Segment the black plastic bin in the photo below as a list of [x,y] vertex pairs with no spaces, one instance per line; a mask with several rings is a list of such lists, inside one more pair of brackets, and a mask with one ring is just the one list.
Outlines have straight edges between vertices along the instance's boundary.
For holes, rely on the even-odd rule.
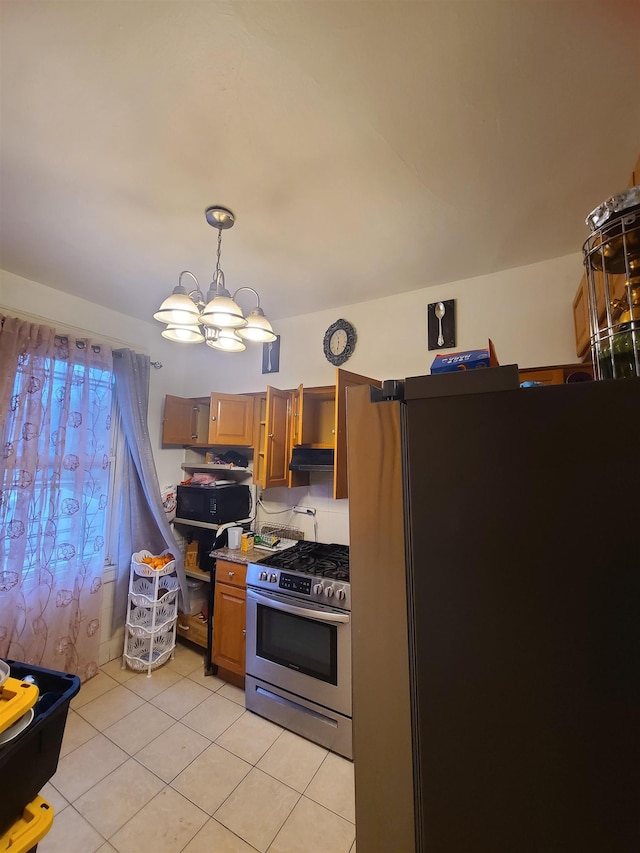
[[12,678],[22,680],[27,676],[32,676],[39,689],[39,697],[34,707],[34,719],[30,726],[20,735],[0,749],[0,787],[2,791],[0,798],[0,833],[4,832],[21,817],[24,807],[34,799],[56,771],[70,702],[80,689],[80,679],[76,676],[10,660],[4,659],[10,667]]

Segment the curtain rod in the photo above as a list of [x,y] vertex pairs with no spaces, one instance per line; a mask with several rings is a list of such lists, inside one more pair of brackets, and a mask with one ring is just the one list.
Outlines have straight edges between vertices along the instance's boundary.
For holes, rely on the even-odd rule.
[[97,334],[102,342],[111,346],[125,347],[146,353],[138,348],[135,344],[106,336],[101,333],[95,332],[65,323],[61,323],[51,318],[41,316],[0,304],[0,310],[18,318],[47,325],[53,327],[57,333],[78,335],[82,337],[92,337]]
[[[161,369],[163,366],[162,362],[158,361],[150,361],[150,365],[157,369]],[[117,350],[113,350],[112,354],[114,358],[122,358],[122,352]],[[132,347],[126,347],[130,349]]]

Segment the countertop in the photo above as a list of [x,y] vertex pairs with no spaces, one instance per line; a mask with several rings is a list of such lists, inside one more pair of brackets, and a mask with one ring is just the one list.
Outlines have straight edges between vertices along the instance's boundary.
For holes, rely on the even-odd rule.
[[252,549],[248,551],[243,551],[239,549],[231,549],[227,547],[218,548],[214,552],[216,559],[222,559],[231,562],[243,564],[255,563],[269,556],[271,552],[258,549]]

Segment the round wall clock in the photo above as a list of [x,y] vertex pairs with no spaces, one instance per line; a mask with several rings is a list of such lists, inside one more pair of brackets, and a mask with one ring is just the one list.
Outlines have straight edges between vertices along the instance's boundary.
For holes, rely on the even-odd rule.
[[329,326],[324,336],[323,345],[324,353],[328,361],[337,366],[343,364],[352,355],[355,348],[357,337],[355,329],[352,324],[343,319],[339,319]]

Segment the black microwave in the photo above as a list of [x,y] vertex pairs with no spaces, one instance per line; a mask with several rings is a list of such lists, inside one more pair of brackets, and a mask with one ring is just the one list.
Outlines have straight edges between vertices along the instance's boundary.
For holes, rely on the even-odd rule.
[[249,486],[240,484],[177,485],[177,497],[176,518],[219,525],[234,521],[240,521],[250,518],[252,500]]

